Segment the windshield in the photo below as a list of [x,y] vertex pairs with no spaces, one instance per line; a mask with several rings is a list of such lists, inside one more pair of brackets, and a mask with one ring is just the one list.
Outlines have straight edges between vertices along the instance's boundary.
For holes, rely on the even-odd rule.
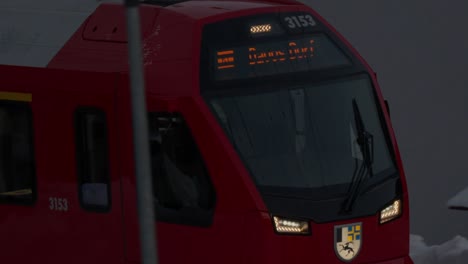
[[363,155],[357,141],[357,132],[353,112],[353,99],[358,103],[366,129],[373,137],[373,164],[374,178],[384,178],[396,171],[384,134],[379,116],[371,83],[366,74],[355,77],[317,83],[290,86],[278,90],[262,91],[251,93],[210,97],[209,102],[223,127],[259,187],[276,187],[273,189],[296,188],[314,190],[325,188],[335,194],[346,192],[346,188],[352,180],[354,170],[363,162]]

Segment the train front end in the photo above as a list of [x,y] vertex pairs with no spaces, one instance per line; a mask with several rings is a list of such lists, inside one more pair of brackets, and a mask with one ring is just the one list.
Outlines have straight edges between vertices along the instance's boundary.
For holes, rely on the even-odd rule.
[[413,263],[408,256],[409,244],[408,194],[402,165],[386,107],[373,72],[353,48],[314,12],[303,6],[288,7],[264,10],[208,20],[202,27],[200,66],[200,93],[222,134],[229,143],[224,146],[232,149],[250,182],[255,188],[259,216],[243,225],[250,232],[244,242],[247,263],[375,263],[396,264]]

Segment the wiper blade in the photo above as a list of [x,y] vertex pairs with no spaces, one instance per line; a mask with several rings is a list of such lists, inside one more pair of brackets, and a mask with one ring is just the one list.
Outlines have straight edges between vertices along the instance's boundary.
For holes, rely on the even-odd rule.
[[372,177],[373,173],[372,167],[374,156],[374,152],[373,135],[366,130],[359,108],[357,104],[356,99],[353,99],[352,103],[353,105],[353,109],[356,127],[358,134],[357,138],[357,142],[361,150],[362,155],[367,168],[369,171],[369,176]]
[[356,99],[353,98],[352,103],[354,117],[357,134],[357,142],[359,146],[360,150],[362,154],[363,161],[358,170],[358,160],[356,157],[356,163],[355,168],[351,182],[348,189],[348,194],[346,199],[343,204],[342,210],[346,213],[348,213],[352,211],[355,201],[361,190],[361,186],[365,176],[372,177],[373,175],[373,170],[372,166],[373,162],[374,152],[373,135],[366,130]]

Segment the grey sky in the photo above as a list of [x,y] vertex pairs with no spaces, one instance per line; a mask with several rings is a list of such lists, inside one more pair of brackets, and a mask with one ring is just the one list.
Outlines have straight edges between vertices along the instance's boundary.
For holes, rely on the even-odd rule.
[[[0,64],[8,64],[41,67],[44,67],[83,22],[94,10],[98,6],[100,2],[93,0],[45,0],[41,1],[27,0],[0,0]],[[107,0],[104,2],[124,2],[116,0]]]

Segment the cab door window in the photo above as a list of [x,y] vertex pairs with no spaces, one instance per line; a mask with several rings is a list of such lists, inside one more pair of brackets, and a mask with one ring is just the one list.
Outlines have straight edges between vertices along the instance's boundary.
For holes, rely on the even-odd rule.
[[191,225],[198,225],[205,226],[210,224],[212,219],[212,212],[214,207],[215,201],[214,189],[201,155],[189,128],[181,115],[153,113],[149,115],[151,160],[153,183],[153,188],[158,220],[168,222]]

